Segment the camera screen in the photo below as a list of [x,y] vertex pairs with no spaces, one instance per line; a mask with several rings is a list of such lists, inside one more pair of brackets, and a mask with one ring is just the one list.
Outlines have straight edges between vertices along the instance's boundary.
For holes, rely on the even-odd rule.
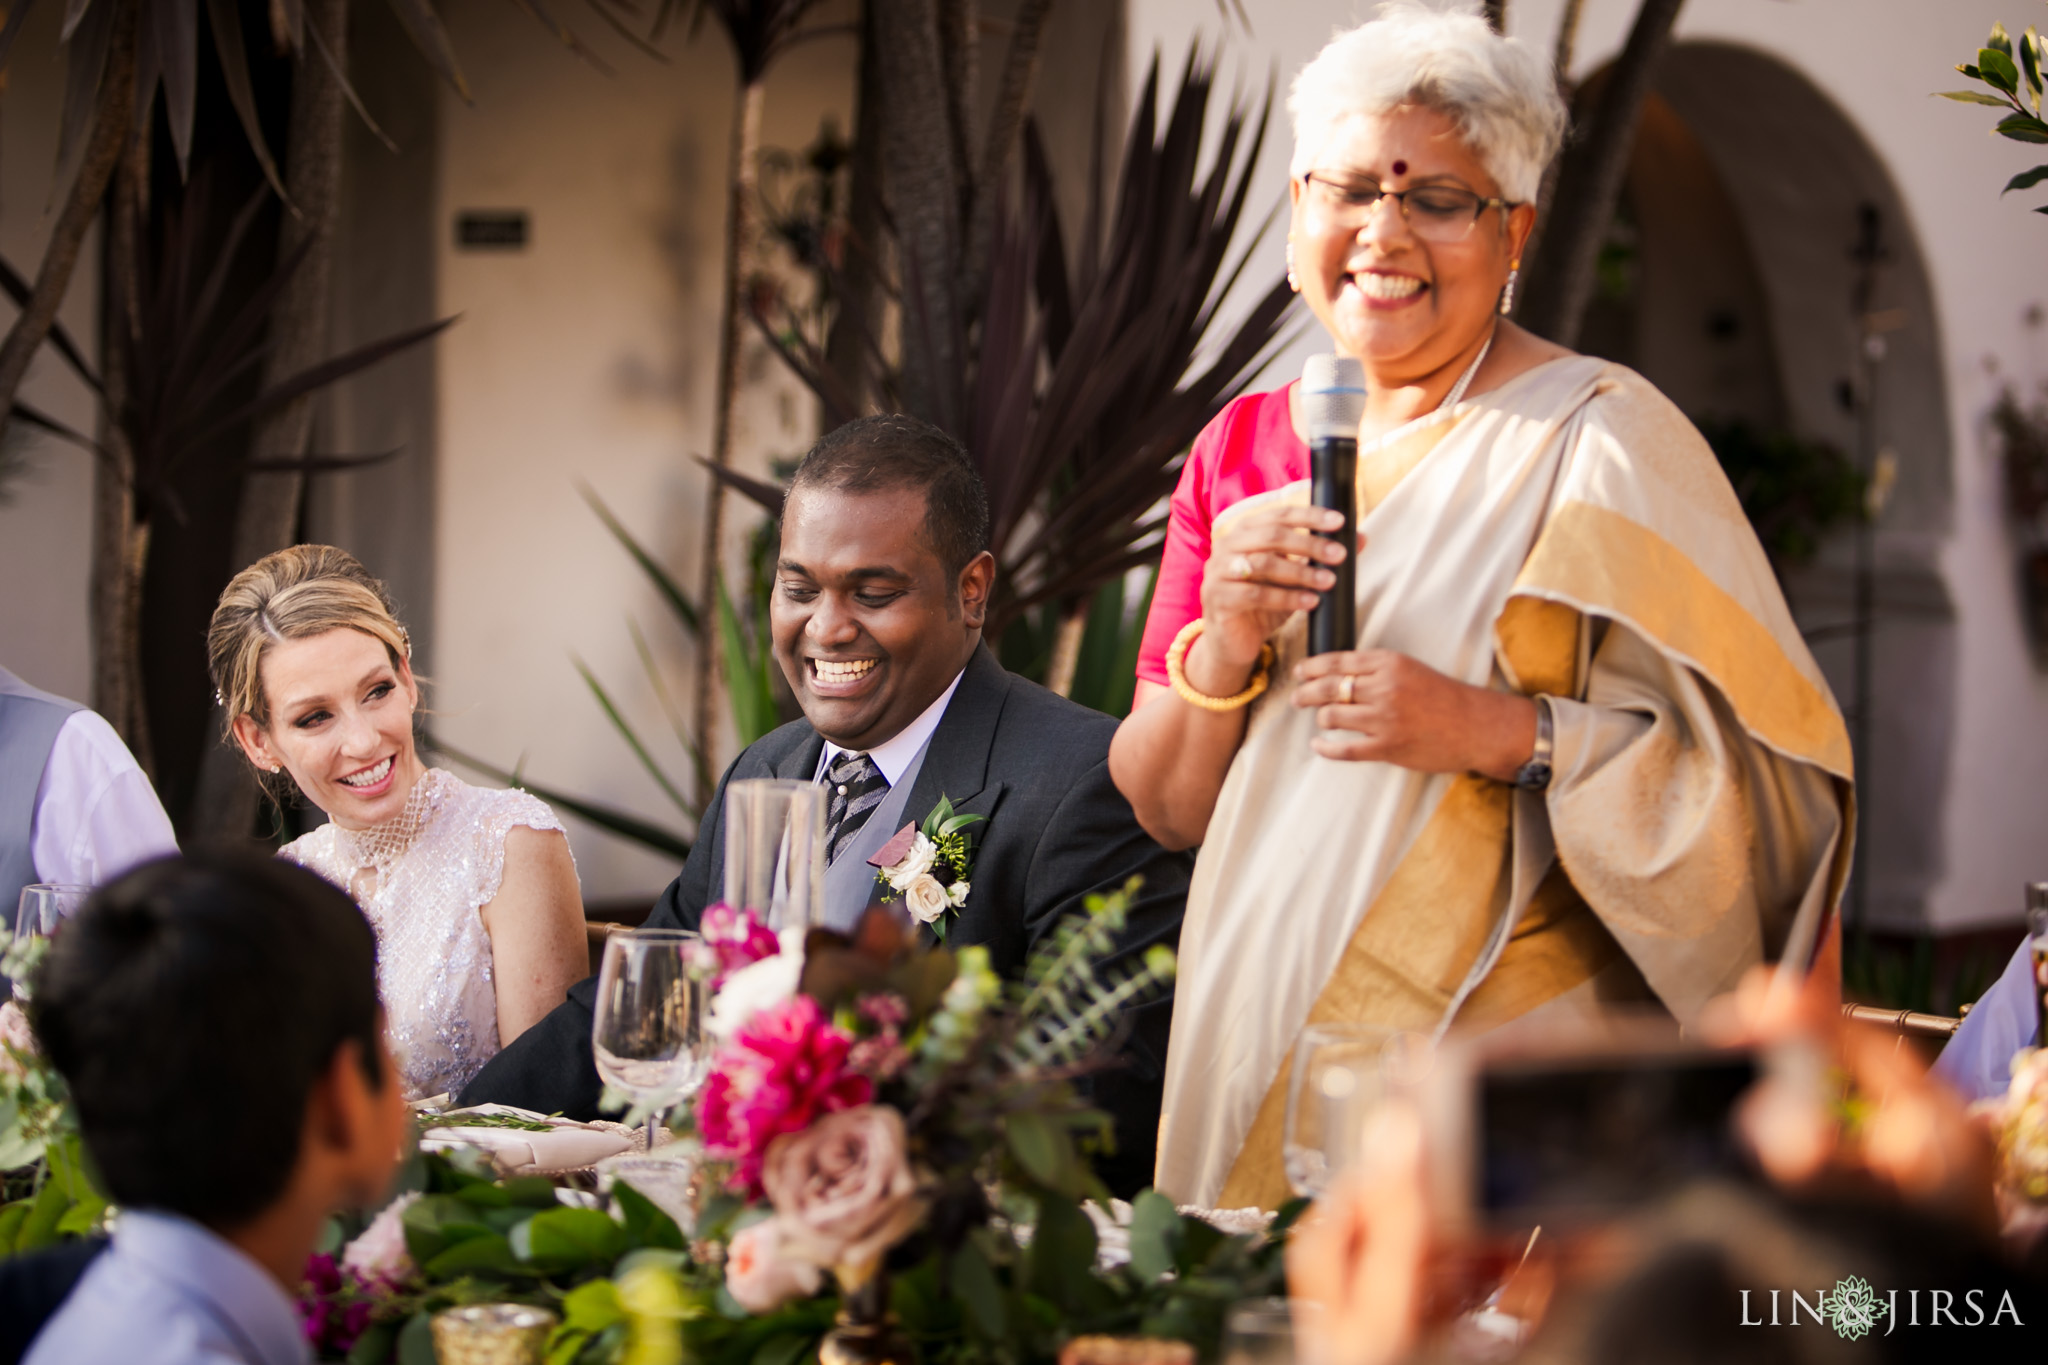
[[1477,1099],[1480,1204],[1491,1218],[1538,1212],[1549,1219],[1598,1214],[1634,1206],[1705,1176],[1741,1177],[1750,1166],[1732,1125],[1732,1108],[1758,1077],[1755,1060],[1745,1054],[1707,1054],[1695,1057],[1608,1058],[1509,1065],[1482,1074]]

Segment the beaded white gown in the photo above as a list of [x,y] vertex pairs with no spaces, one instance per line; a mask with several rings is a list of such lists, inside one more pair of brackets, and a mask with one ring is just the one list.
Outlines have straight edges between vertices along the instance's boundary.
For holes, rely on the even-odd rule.
[[368,830],[350,831],[328,823],[284,847],[278,855],[293,860],[354,896],[378,935],[379,987],[406,1096],[410,1099],[459,1091],[500,1050],[490,941],[479,912],[499,893],[506,837],[513,827],[556,832],[564,828],[546,804],[525,792],[474,787],[442,769],[427,769],[396,819]]

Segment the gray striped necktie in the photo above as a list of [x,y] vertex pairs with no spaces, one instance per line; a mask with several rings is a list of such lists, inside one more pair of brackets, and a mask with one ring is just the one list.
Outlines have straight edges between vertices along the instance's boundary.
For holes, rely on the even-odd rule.
[[866,753],[847,752],[840,755],[827,769],[828,805],[826,826],[827,862],[834,862],[890,791],[889,781]]

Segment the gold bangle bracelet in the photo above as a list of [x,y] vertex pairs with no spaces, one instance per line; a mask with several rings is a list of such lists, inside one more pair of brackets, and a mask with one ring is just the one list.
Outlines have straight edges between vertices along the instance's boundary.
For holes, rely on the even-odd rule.
[[1259,661],[1246,687],[1234,696],[1219,698],[1200,692],[1187,681],[1183,669],[1185,658],[1195,639],[1203,633],[1205,622],[1197,617],[1178,633],[1165,655],[1165,667],[1172,690],[1183,700],[1200,709],[1220,713],[1242,708],[1262,694],[1268,687],[1275,651],[1270,642],[1262,646]]

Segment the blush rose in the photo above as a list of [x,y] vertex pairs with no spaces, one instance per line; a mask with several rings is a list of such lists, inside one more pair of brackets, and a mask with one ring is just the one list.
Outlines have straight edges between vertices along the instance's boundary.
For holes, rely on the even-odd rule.
[[785,1244],[791,1252],[818,1264],[832,1267],[845,1288],[852,1289],[869,1279],[887,1251],[917,1227],[926,1208],[908,1159],[906,1129],[900,1112],[884,1105],[864,1105],[824,1116],[807,1130],[778,1137],[769,1147],[762,1183],[784,1229]]

